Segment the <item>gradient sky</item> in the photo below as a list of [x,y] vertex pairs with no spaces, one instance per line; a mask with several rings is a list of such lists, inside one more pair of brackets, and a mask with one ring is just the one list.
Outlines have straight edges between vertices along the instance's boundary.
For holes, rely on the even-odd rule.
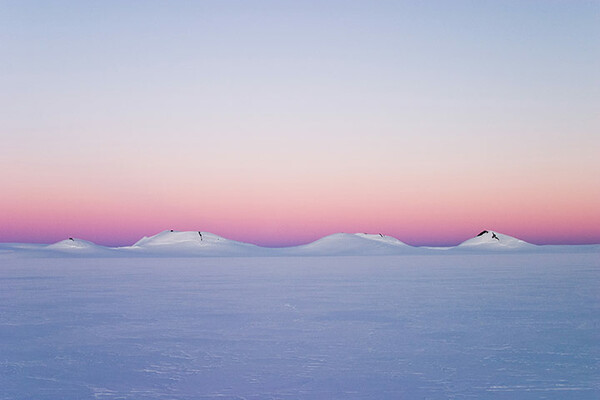
[[73,236],[108,245],[123,245],[165,229],[210,231],[234,239],[270,246],[302,244],[334,232],[382,232],[414,245],[454,245],[487,227],[535,243],[600,243],[600,1],[138,1],[17,1],[0,1],[0,242],[53,242]]

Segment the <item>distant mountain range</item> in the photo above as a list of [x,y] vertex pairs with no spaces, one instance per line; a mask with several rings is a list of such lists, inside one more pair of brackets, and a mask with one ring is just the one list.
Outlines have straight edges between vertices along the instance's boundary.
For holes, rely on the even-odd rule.
[[513,237],[490,230],[485,230],[456,246],[448,247],[417,247],[411,246],[393,237],[381,234],[355,233],[338,233],[327,236],[308,244],[281,248],[268,248],[224,238],[210,232],[166,230],[150,237],[144,237],[131,246],[117,247],[109,247],[98,245],[92,242],[76,238],[69,238],[50,245],[18,243],[0,243],[0,256],[37,256],[46,257],[50,256],[113,257],[210,257],[235,256],[239,257],[254,256],[361,256],[427,254],[443,254],[533,252],[600,252],[600,245],[535,245]]

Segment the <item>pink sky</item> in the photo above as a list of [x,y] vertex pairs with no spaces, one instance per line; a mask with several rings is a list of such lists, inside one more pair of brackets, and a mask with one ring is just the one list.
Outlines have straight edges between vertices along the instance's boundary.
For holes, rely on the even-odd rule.
[[72,236],[110,245],[129,244],[165,229],[210,231],[229,238],[270,246],[305,243],[334,232],[382,232],[414,245],[455,244],[489,228],[535,243],[600,243],[600,101],[597,88],[600,77],[599,26],[593,4],[584,2],[528,3],[397,2],[355,3],[342,7],[333,4],[278,3],[262,8],[239,2],[234,8],[221,3],[133,4],[108,3],[91,7],[83,3],[66,12],[56,3],[30,6],[24,3],[5,8],[0,19],[4,55],[9,62],[2,66],[0,173],[0,242],[53,242]]
[[[36,174],[15,172],[12,182],[5,183],[6,193],[0,200],[0,215],[3,221],[1,241],[50,242],[73,236],[111,245],[131,244],[144,235],[151,235],[165,229],[210,231],[230,238],[268,246],[289,245],[308,242],[334,232],[382,232],[414,245],[440,245],[457,243],[474,235],[483,229],[493,229],[535,243],[596,243],[600,235],[600,216],[597,205],[600,198],[598,187],[587,187],[584,180],[572,179],[555,171],[545,179],[517,176],[519,172],[489,173],[486,168],[464,173],[461,179],[453,179],[459,172],[414,171],[403,175],[384,168],[382,173],[364,172],[360,165],[342,172],[324,170],[318,174],[311,168],[304,174],[294,174],[284,167],[267,177],[250,170],[241,174],[217,173],[218,167],[190,168],[188,162],[174,160],[170,168],[159,162],[145,173],[112,171],[107,179],[90,172],[77,169],[57,171],[54,176],[47,169],[44,179]],[[555,190],[558,184],[565,190]]]

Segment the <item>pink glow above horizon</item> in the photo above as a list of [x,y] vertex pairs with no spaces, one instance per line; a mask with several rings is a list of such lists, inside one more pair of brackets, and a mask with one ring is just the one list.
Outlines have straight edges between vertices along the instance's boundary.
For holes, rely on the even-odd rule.
[[166,229],[210,231],[232,239],[268,246],[303,244],[335,232],[382,232],[414,245],[454,245],[488,228],[535,243],[600,243],[600,126],[597,114],[600,53],[596,51],[600,29],[593,6],[584,2],[532,5],[526,2],[477,4],[460,2],[350,2],[346,5],[265,2],[265,8],[243,3],[147,3],[142,10],[133,4],[78,5],[67,12],[57,3],[6,6],[0,17],[3,50],[11,61],[3,66],[1,100],[2,112],[0,157],[0,242],[53,242],[74,236],[108,245],[125,245]]
[[[109,245],[131,244],[143,236],[149,236],[165,229],[210,231],[229,238],[267,246],[278,246],[305,243],[334,232],[382,232],[414,245],[440,245],[455,244],[476,234],[482,229],[493,229],[535,243],[595,243],[600,236],[600,219],[594,199],[599,199],[599,193],[591,188],[562,184],[570,189],[556,193],[556,175],[546,182],[539,180],[534,184],[525,179],[515,180],[514,176],[489,180],[487,172],[465,175],[462,183],[445,181],[447,177],[426,173],[400,178],[395,174],[360,176],[360,167],[348,176],[322,173],[317,179],[311,171],[305,176],[256,179],[246,176],[236,178],[218,174],[219,180],[191,178],[199,171],[191,171],[190,176],[175,175],[183,166],[173,165],[169,171],[151,171],[146,178],[137,177],[138,183],[117,180],[101,186],[93,176],[72,174],[68,183],[37,186],[23,175],[19,180],[19,198],[3,197],[0,201],[3,224],[1,241],[38,242],[54,242],[70,235]],[[204,173],[211,175],[217,172],[204,169]]]

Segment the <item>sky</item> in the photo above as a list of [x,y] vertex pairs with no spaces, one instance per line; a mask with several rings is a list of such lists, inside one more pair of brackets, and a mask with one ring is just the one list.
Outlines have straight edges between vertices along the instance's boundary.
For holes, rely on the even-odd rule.
[[209,231],[233,239],[271,247],[306,243],[334,232],[368,232],[389,234],[411,245],[453,245],[489,228],[538,244],[600,243],[600,1],[133,1],[18,1],[0,1],[0,242],[54,242],[73,236],[107,245],[126,245],[165,229]]

